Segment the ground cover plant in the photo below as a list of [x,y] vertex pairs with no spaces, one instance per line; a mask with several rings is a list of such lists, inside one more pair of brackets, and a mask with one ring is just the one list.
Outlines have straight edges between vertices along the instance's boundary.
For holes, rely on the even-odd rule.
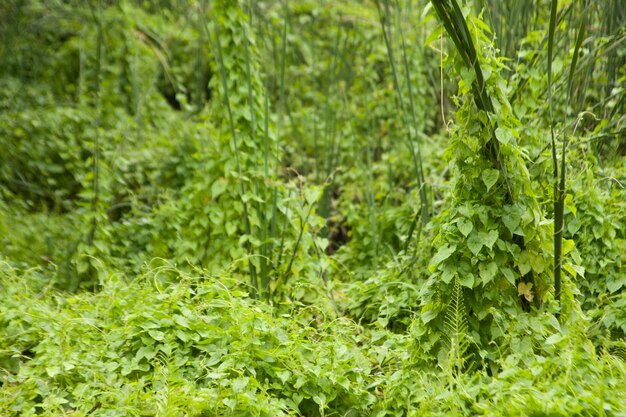
[[626,26],[626,11],[619,0],[575,1],[458,0],[134,1],[62,1],[10,0],[0,5],[0,277],[0,416],[57,416],[626,416]]

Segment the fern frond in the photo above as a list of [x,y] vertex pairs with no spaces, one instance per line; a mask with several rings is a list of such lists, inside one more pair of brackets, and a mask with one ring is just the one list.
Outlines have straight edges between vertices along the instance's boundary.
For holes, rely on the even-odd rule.
[[154,367],[154,375],[152,383],[156,402],[156,415],[164,417],[176,417],[186,414],[183,412],[187,409],[188,397],[187,381],[178,372],[178,367],[174,361],[175,356],[171,354],[167,355],[161,352],[156,359]]
[[445,315],[444,324],[445,338],[447,342],[448,352],[447,357],[448,369],[452,375],[458,375],[465,369],[468,357],[467,354],[471,341],[469,336],[467,316],[464,300],[463,289],[457,276],[454,282],[454,287],[452,292],[452,296]]
[[609,354],[613,357],[622,361],[626,363],[626,341],[622,339],[618,340],[614,340],[607,346],[607,350]]

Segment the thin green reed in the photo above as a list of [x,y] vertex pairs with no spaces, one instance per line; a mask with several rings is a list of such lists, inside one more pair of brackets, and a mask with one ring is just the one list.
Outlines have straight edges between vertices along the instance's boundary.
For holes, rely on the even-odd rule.
[[[401,9],[398,0],[396,0],[396,7],[398,14],[398,29],[400,37],[403,62],[404,66],[405,78],[407,84],[411,118],[416,138],[419,133],[415,103],[412,84],[410,76],[410,69],[408,61],[406,44],[404,34],[400,20],[400,15]],[[422,157],[419,140],[416,140],[416,146],[419,181],[418,181],[420,197],[422,209],[422,222],[427,223],[429,219],[429,206],[428,191],[423,168]],[[387,0],[385,0],[387,10],[388,9]]]
[[[328,69],[328,74],[325,94],[324,115],[324,147],[326,160],[324,173],[327,178],[333,172],[333,156],[335,136],[335,127],[336,121],[331,100],[331,87],[336,83],[336,72],[337,64],[340,54],[340,45],[342,30],[341,21],[341,17],[339,17],[331,62]],[[320,170],[316,170],[316,180],[319,182],[326,179],[319,178]]]
[[94,134],[93,151],[92,173],[93,177],[92,182],[92,188],[93,194],[91,204],[92,213],[91,226],[87,238],[87,245],[93,245],[98,224],[99,196],[100,186],[99,182],[100,160],[100,140],[101,108],[100,97],[101,81],[102,53],[104,46],[104,37],[102,23],[102,1],[98,0],[97,10],[94,10],[93,5],[89,3],[93,19],[96,26],[97,39],[96,44],[96,60],[95,83],[95,89],[94,93],[95,101]]
[[[414,146],[410,125],[412,120],[416,137],[418,132],[412,96],[412,91],[409,86],[409,94],[413,116],[409,118],[408,112],[402,96],[402,92],[390,33],[386,22],[390,16],[389,5],[387,0],[384,5],[385,10],[384,13],[379,0],[376,3],[378,11],[383,37],[386,47],[393,78],[398,104],[403,115],[405,122],[409,128],[409,136],[406,142],[412,157],[414,173],[420,192],[422,221],[428,221],[429,214],[427,194],[424,178],[420,151]],[[406,82],[410,86],[408,62],[403,60],[403,65],[405,70]],[[403,49],[404,59],[406,60],[406,49],[403,43]]]
[[[548,56],[547,63],[548,85],[548,97],[551,143],[553,166],[554,198],[554,273],[555,299],[560,301],[561,289],[561,273],[562,241],[564,206],[564,164],[565,152],[562,153],[563,165],[561,171],[563,179],[562,183],[559,182],[559,169],[554,128],[553,111],[552,80],[552,66],[554,43],[554,37],[558,4],[558,0],[551,0],[551,6],[548,39]],[[565,146],[565,140],[562,145]]]
[[[255,192],[258,197],[262,196],[259,184],[258,154],[257,146],[257,129],[256,110],[254,102],[255,96],[252,84],[250,41],[248,35],[244,34],[243,38],[246,78],[246,85],[248,92],[248,101],[250,116],[250,123],[251,127],[250,131],[251,139],[253,144],[253,155],[254,173],[253,177]],[[250,264],[256,259],[260,260],[259,261],[261,283],[257,281],[252,285],[264,296],[266,286],[269,281],[268,273],[267,256],[265,252],[266,244],[264,231],[266,227],[265,223],[265,212],[263,209],[263,203],[252,201],[253,205],[262,225],[259,238],[262,243],[260,258],[249,259]],[[252,23],[252,9],[248,6],[248,18]]]
[[[237,169],[240,195],[243,209],[244,223],[244,230],[247,235],[251,236],[251,229],[248,204],[245,198],[245,190],[239,152],[239,143],[232,110],[230,103],[229,92],[220,37],[219,24],[214,24],[214,31],[215,41],[211,42],[216,50],[219,70],[222,87],[223,98],[224,104],[227,110],[232,141],[235,153],[236,169]],[[252,261],[248,262],[251,283],[253,290],[253,297],[258,297],[258,283],[256,267]],[[249,256],[253,256],[252,244],[248,238],[245,245]]]
[[[256,130],[257,126],[255,100],[255,93],[252,82],[251,45],[248,36],[244,36],[244,49],[246,69],[246,80],[248,92],[248,103],[251,116],[251,137],[254,144],[254,161],[256,173],[255,178],[255,187],[256,193],[262,201],[256,201],[256,210],[262,227],[258,231],[261,244],[259,261],[260,267],[260,280],[257,284],[261,294],[265,299],[270,297],[269,287],[271,279],[271,269],[273,242],[276,231],[272,226],[276,224],[278,193],[276,186],[270,186],[269,158],[273,149],[270,149],[269,106],[269,98],[265,92],[264,101],[263,146],[262,151],[263,167],[262,171],[258,167],[259,159],[257,155],[257,137]],[[248,2],[248,16],[251,29],[254,15],[252,6]],[[271,205],[271,219],[266,218],[268,214],[267,207],[268,196],[272,190]],[[276,151],[276,159],[279,160],[278,145]],[[262,180],[259,178],[262,173]]]

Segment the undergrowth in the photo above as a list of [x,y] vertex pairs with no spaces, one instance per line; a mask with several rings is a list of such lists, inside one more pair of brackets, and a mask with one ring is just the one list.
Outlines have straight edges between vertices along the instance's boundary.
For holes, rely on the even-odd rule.
[[0,264],[0,416],[474,416],[626,416],[626,140],[625,15],[620,1],[474,1],[342,0],[53,2],[13,0],[0,4]]

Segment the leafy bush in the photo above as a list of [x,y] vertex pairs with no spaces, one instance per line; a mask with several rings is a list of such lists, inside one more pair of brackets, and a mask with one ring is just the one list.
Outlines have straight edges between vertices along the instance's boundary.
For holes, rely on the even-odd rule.
[[2,306],[0,311],[2,386],[1,408],[12,415],[55,414],[73,412],[82,415],[95,412],[110,415],[183,412],[195,415],[240,415],[246,413],[265,415],[285,415],[298,411],[315,415],[327,407],[343,413],[364,411],[373,399],[366,389],[370,364],[357,346],[352,325],[343,321],[316,324],[296,309],[277,317],[266,307],[251,301],[245,292],[224,277],[210,277],[199,271],[195,275],[186,275],[167,265],[149,270],[128,284],[120,274],[101,270],[102,288],[97,294],[64,295],[46,287],[36,292],[23,279],[38,272],[32,271],[20,276],[4,262],[2,269]]

